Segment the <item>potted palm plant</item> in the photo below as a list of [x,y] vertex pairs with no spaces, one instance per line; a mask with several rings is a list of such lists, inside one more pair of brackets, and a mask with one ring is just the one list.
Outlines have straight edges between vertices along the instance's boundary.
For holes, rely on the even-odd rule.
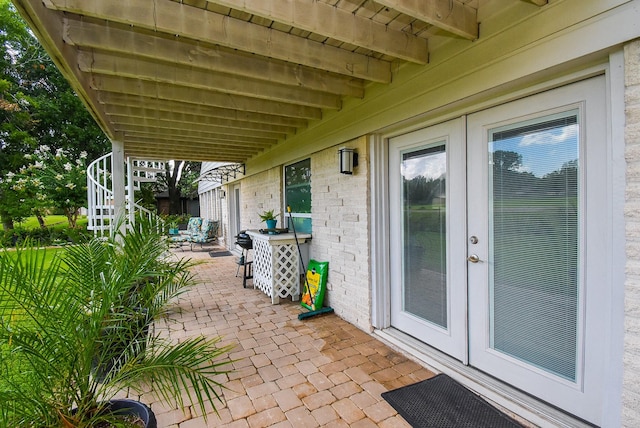
[[[59,257],[49,258],[47,252],[29,246],[0,253],[0,426],[78,427],[142,426],[155,427],[155,419],[147,406],[132,400],[113,400],[115,396],[128,388],[136,390],[148,385],[166,402],[182,406],[184,397],[198,404],[206,416],[205,405],[222,399],[220,393],[221,384],[215,379],[230,362],[227,356],[230,347],[219,347],[220,338],[199,337],[173,342],[154,331],[154,321],[166,315],[170,302],[195,283],[190,261],[170,257],[160,228],[141,219],[132,228],[105,239],[95,238],[83,244],[69,247]],[[136,407],[140,409],[138,416],[124,416]],[[131,418],[137,419],[140,424],[126,425],[134,422]]]
[[263,212],[259,215],[262,221],[266,222],[267,229],[275,229],[276,227],[278,214],[274,214],[274,210],[269,210]]

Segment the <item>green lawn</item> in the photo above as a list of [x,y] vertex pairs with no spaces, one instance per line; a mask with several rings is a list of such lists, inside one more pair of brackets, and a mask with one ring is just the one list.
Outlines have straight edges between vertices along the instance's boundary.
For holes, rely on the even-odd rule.
[[[61,228],[65,228],[68,226],[68,222],[66,216],[62,215],[49,215],[44,218],[46,227]],[[27,218],[22,222],[16,222],[14,225],[15,227],[29,230],[31,229],[35,229],[40,227],[36,217],[32,216]],[[79,217],[77,222],[78,226],[83,226],[87,224],[86,216],[81,216],[83,217]],[[0,231],[3,230],[2,224],[0,224]]]
[[[41,249],[34,250],[42,253],[47,252],[44,254],[45,258],[43,266],[46,270],[51,263],[54,257],[64,251],[64,248],[45,248]],[[16,254],[15,250],[9,249],[5,250],[10,257],[12,257]],[[1,248],[0,251],[4,251]]]

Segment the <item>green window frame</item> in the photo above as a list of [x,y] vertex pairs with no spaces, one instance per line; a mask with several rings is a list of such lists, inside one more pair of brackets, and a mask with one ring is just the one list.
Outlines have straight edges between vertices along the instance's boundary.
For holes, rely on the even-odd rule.
[[286,224],[291,230],[292,226],[291,221],[293,220],[296,232],[303,233],[312,233],[311,204],[311,163],[310,158],[308,158],[289,165],[285,165],[284,170],[285,206],[291,207],[291,213],[287,215]]

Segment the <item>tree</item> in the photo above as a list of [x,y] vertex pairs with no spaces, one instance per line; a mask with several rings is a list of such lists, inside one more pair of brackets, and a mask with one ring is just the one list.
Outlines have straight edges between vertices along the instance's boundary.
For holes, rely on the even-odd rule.
[[[31,161],[24,155],[33,154],[38,146],[46,145],[53,151],[64,149],[76,159],[82,151],[86,151],[89,160],[94,159],[110,150],[110,143],[32,33],[8,0],[0,0],[0,41],[1,45],[0,66],[0,177],[6,177],[10,173],[16,174]],[[0,181],[0,215],[5,229],[11,229],[15,220],[32,214],[33,208],[24,194],[15,193],[14,185],[4,180]]]
[[156,188],[157,191],[167,190],[168,192],[170,205],[169,210],[169,214],[182,214],[181,198],[184,197],[194,198],[197,194],[197,185],[196,180],[200,171],[201,162],[190,162],[179,160],[181,161],[170,161],[165,163],[165,173],[158,176],[158,180]]
[[66,150],[59,148],[53,153],[48,146],[42,145],[31,155],[26,155],[32,162],[22,171],[13,190],[32,192],[32,200],[36,201],[36,209],[51,206],[61,209],[65,213],[70,227],[75,229],[80,207],[86,205],[87,198],[86,177],[86,164],[87,152],[82,152],[75,158]]

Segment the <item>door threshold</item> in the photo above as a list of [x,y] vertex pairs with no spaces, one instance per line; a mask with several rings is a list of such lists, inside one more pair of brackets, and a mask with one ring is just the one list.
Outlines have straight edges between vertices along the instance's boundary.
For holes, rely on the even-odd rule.
[[441,352],[394,328],[388,328],[383,330],[375,329],[374,334],[393,348],[425,365],[434,372],[445,373],[482,397],[498,408],[526,426],[530,427],[569,428],[592,428],[593,425],[574,417],[532,397],[515,388],[505,384],[490,376],[471,367],[464,365],[459,361]]

